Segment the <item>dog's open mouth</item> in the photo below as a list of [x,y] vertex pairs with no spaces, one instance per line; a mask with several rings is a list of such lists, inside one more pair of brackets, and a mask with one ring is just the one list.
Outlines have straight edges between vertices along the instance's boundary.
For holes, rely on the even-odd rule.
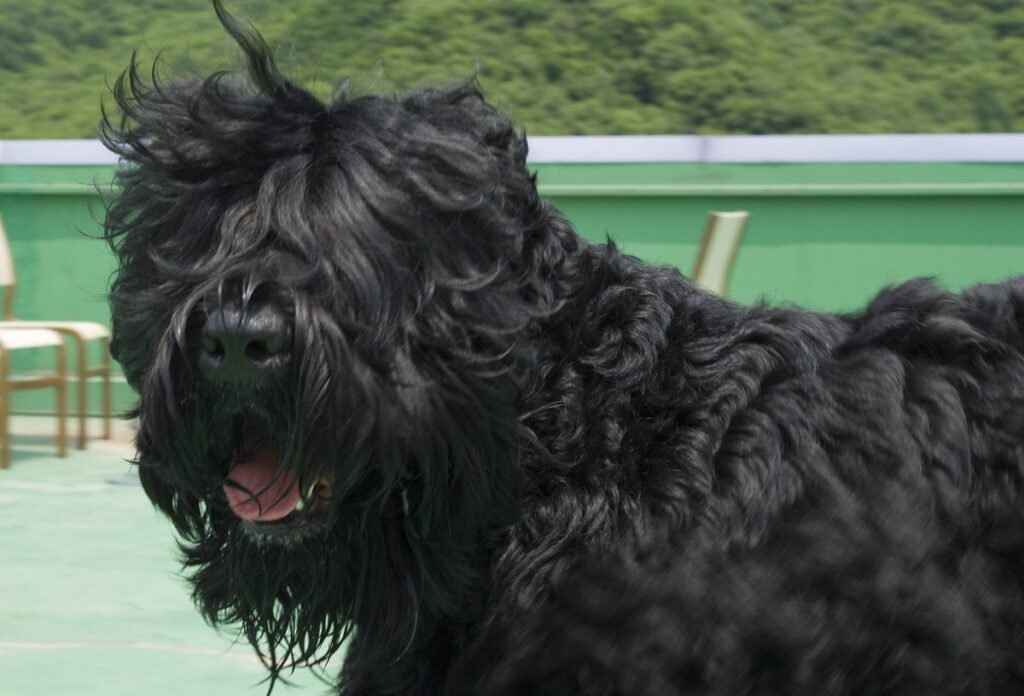
[[290,468],[282,469],[281,447],[266,426],[250,422],[240,427],[235,450],[223,487],[231,511],[244,522],[265,533],[287,533],[320,524],[324,519],[331,492],[329,479],[320,476],[303,491],[298,474]]

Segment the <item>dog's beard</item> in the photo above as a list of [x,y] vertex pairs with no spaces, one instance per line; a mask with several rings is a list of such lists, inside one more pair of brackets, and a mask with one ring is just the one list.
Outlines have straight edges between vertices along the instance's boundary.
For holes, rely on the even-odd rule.
[[[212,624],[236,624],[276,677],[284,668],[321,663],[339,649],[349,629],[350,604],[362,588],[345,587],[352,567],[359,567],[361,550],[344,538],[353,534],[352,516],[372,517],[367,510],[384,502],[389,484],[376,470],[370,474],[368,431],[353,414],[366,413],[358,382],[338,357],[340,347],[326,345],[322,338],[338,334],[299,304],[295,329],[300,336],[285,377],[258,385],[225,385],[207,382],[195,371],[194,339],[174,340],[175,324],[186,326],[185,318],[173,323],[160,346],[140,398],[138,454],[141,481],[149,498],[170,517],[180,536],[179,544],[197,606]],[[332,509],[332,496],[345,499],[345,508]],[[197,301],[184,306],[179,314],[191,313]],[[332,373],[325,369],[331,359],[336,364]],[[373,533],[363,529],[361,539]]]

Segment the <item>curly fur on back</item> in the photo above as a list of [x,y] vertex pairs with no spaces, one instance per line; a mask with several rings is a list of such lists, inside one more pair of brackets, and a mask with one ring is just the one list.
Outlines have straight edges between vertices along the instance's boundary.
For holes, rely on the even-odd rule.
[[[114,87],[120,117],[105,120],[104,142],[125,160],[106,219],[106,234],[120,264],[111,292],[115,354],[139,396],[138,464],[147,495],[175,523],[197,605],[212,623],[238,625],[276,677],[299,664],[319,664],[348,642],[340,694],[568,694],[642,696],[681,694],[1020,694],[1024,688],[1024,279],[951,294],[924,280],[889,288],[861,313],[839,316],[761,306],[742,307],[699,290],[675,270],[649,266],[607,245],[589,245],[542,199],[525,165],[526,141],[472,84],[416,91],[402,97],[343,94],[325,104],[281,76],[260,37],[215,5],[222,22],[249,58],[248,81],[226,73],[190,83],[146,81],[134,61]],[[305,485],[329,474],[333,486],[326,524],[280,541],[248,533],[222,495],[240,418],[259,419],[281,445],[280,473],[294,470]],[[287,374],[271,383],[228,387],[205,380],[196,367],[201,322],[229,294],[244,306],[270,298],[287,309],[293,331]]]

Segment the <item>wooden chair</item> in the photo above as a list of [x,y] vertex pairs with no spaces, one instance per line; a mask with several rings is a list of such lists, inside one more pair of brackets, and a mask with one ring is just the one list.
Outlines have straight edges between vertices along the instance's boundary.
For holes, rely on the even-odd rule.
[[[9,469],[11,460],[11,442],[9,419],[11,412],[11,397],[13,392],[39,388],[55,388],[57,395],[57,434],[58,456],[65,457],[67,450],[67,437],[66,350],[62,334],[46,329],[22,328],[0,329],[0,469]],[[10,357],[12,352],[25,349],[35,349],[53,347],[56,352],[56,366],[55,370],[21,374],[12,374]]]
[[[77,447],[85,448],[87,436],[87,383],[90,378],[97,377],[102,378],[102,439],[109,439],[111,435],[111,364],[109,352],[110,333],[106,326],[95,322],[51,320],[17,320],[12,312],[16,286],[16,278],[13,258],[1,217],[0,218],[0,290],[3,294],[2,315],[0,322],[0,331],[34,329],[45,329],[56,332],[71,339],[76,345],[77,365],[75,372],[78,382],[77,412],[78,416],[78,434]],[[91,341],[99,341],[101,354],[98,362],[90,365],[87,360],[87,344]]]
[[733,212],[710,212],[691,277],[696,284],[720,295],[725,295],[735,259],[742,241],[749,218],[751,213],[744,211]]

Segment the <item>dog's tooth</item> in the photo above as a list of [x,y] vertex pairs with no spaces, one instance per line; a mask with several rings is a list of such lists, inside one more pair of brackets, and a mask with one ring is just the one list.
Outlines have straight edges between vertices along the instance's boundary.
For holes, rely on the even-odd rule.
[[312,500],[317,499],[326,499],[330,497],[330,485],[322,479],[319,479],[309,487],[307,497]]
[[300,496],[296,504],[294,509],[297,511],[302,511],[305,507],[305,497]]

